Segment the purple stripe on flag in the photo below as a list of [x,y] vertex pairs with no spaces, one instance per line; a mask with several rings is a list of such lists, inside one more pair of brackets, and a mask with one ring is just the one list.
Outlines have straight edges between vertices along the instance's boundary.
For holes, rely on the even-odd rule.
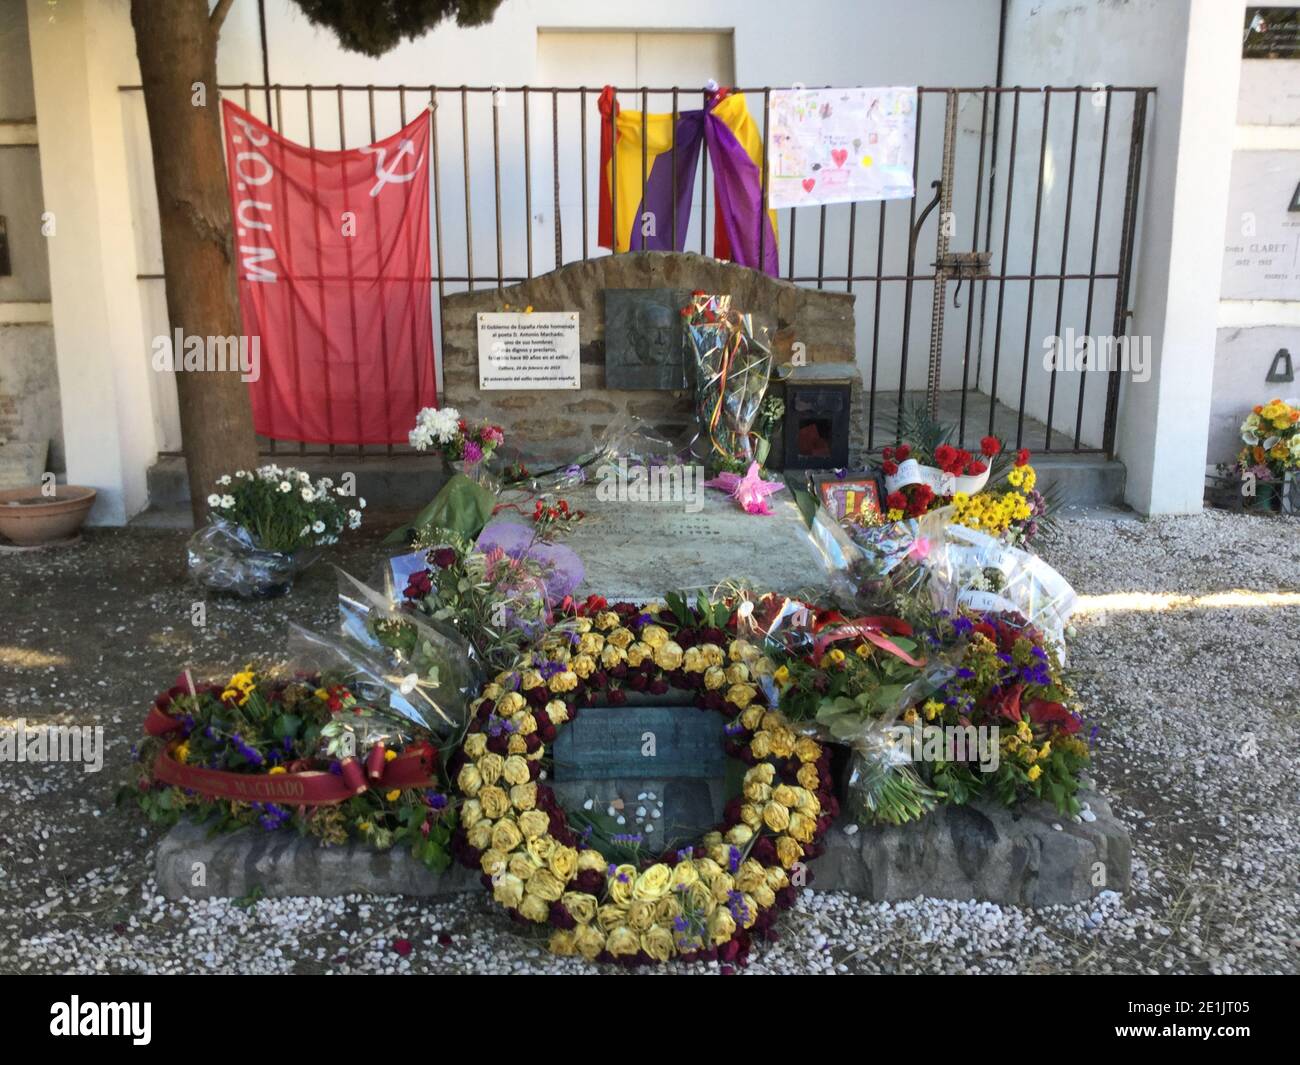
[[[761,171],[737,139],[729,126],[711,112],[707,117],[705,131],[710,161],[714,170],[717,199],[716,209],[723,222],[731,248],[734,262],[777,276],[779,272],[779,258],[776,238],[770,219],[762,209]],[[759,260],[760,215],[765,231],[762,265]]]
[[[691,213],[691,202],[703,133],[703,110],[679,112],[676,132],[677,158],[676,164],[677,240],[673,240],[673,217],[672,206],[674,165],[671,150],[654,156],[648,175],[643,200],[633,224],[628,243],[631,250],[683,251]],[[651,224],[647,225],[647,212],[652,215]]]

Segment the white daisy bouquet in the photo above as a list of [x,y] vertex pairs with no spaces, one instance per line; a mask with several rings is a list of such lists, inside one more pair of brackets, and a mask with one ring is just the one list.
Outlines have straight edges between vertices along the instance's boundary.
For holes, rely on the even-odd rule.
[[354,530],[360,527],[365,498],[354,498],[350,488],[338,486],[327,476],[315,480],[305,471],[269,464],[252,471],[238,470],[218,478],[215,492],[207,500],[213,517],[244,529],[257,547],[266,551],[290,553],[303,548],[335,544],[345,529]]

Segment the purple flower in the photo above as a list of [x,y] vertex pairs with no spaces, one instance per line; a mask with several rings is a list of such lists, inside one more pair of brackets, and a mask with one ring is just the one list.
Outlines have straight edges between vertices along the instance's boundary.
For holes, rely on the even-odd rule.
[[469,464],[475,464],[482,460],[483,454],[481,447],[475,442],[467,440],[464,445],[463,454],[464,461]]

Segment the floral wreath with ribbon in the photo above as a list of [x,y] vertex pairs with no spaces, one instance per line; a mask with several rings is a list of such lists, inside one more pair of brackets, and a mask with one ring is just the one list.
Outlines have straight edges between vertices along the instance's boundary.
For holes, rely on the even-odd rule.
[[[677,959],[744,963],[755,938],[773,938],[778,912],[794,903],[797,883],[811,877],[802,866],[821,852],[821,840],[838,812],[827,749],[810,736],[799,735],[775,706],[774,665],[757,644],[738,634],[736,611],[725,603],[688,606],[676,596],[667,604],[639,606],[591,597],[581,605],[565,600],[558,624],[509,671],[498,674],[473,703],[470,730],[447,770],[464,796],[451,850],[464,865],[481,870],[484,883],[519,922],[550,927],[549,949],[559,955],[632,965]],[[725,753],[746,765],[741,793],[727,804],[722,825],[694,844],[637,864],[612,862],[573,825],[544,780],[543,765],[558,729],[588,705],[626,705],[629,691],[663,695],[672,688],[692,693],[695,706],[727,716]]]

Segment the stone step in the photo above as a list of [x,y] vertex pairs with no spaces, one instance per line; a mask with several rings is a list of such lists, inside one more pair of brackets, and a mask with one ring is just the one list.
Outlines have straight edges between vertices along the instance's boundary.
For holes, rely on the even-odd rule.
[[[821,891],[844,890],[873,901],[900,901],[922,896],[1032,907],[1076,903],[1106,891],[1126,892],[1130,885],[1132,848],[1127,830],[1115,819],[1106,800],[1095,792],[1080,792],[1096,820],[1077,823],[1042,803],[1011,810],[991,803],[941,807],[916,824],[856,829],[842,820],[826,835],[826,852],[810,864],[810,886]],[[155,863],[159,890],[166,898],[244,898],[259,890],[268,897],[337,897],[356,893],[435,897],[482,889],[476,872],[454,865],[442,874],[431,873],[402,848],[380,853],[356,842],[326,848],[291,831],[268,832],[253,828],[211,837],[206,828],[183,821],[168,832],[157,848]]]
[[[314,476],[329,476],[337,482],[342,473],[355,473],[359,493],[370,505],[415,510],[431,501],[444,479],[437,459],[403,455],[366,457],[312,455],[263,457],[263,461],[272,461],[306,470]],[[1033,463],[1040,476],[1040,489],[1060,483],[1067,503],[1074,507],[1124,506],[1125,466],[1104,456],[1042,453],[1033,457]],[[147,473],[151,508],[188,507],[189,497],[184,458],[177,455],[162,455]]]

